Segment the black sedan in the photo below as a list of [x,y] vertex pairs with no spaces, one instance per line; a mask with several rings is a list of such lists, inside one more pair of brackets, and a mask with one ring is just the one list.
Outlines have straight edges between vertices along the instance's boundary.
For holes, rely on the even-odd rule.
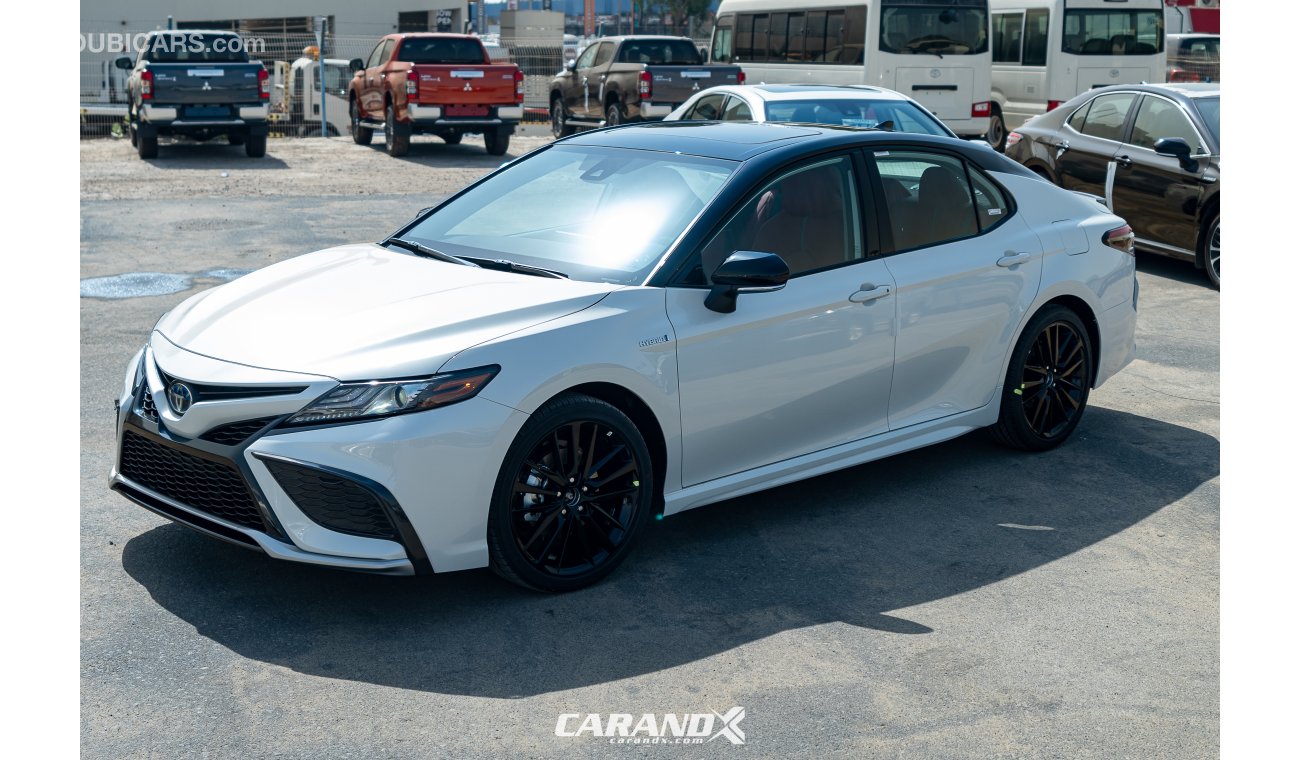
[[1218,84],[1180,84],[1122,85],[1095,89],[1078,96],[1049,113],[1034,118],[1008,136],[1006,155],[1062,187],[1104,197],[1114,212],[1130,222],[1140,249],[1187,260],[1204,270],[1217,288],[1220,281],[1220,92]]

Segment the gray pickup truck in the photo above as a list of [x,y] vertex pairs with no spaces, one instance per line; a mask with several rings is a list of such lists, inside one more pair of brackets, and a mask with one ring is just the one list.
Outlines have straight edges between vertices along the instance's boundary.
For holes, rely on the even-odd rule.
[[572,134],[576,128],[612,126],[629,121],[662,119],[696,92],[713,86],[744,84],[744,75],[739,66],[706,64],[690,38],[662,36],[625,36],[599,39],[593,42],[574,60],[566,61],[565,68],[550,83],[551,128],[557,138]]
[[242,37],[230,31],[170,30],[150,32],[134,60],[124,56],[116,60],[117,67],[131,71],[127,84],[129,132],[140,158],[157,157],[159,135],[183,135],[202,141],[225,135],[233,146],[243,144],[248,157],[262,157],[266,153],[270,83],[269,74],[261,62],[251,61]]

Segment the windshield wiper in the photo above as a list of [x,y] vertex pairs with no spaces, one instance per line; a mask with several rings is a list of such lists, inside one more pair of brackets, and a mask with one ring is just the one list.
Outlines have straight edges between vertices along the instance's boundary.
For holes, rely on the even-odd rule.
[[467,257],[466,261],[485,268],[502,271],[507,271],[544,277],[563,279],[568,279],[568,275],[559,271],[523,264],[505,259],[491,259],[475,257]]
[[469,266],[477,267],[480,265],[471,260],[442,252],[414,241],[401,238],[389,238],[383,243],[394,245],[409,251],[428,258]]

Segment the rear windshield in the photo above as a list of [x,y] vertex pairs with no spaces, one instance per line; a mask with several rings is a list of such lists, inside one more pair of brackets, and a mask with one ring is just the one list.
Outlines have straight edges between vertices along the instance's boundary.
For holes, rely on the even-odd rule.
[[395,60],[419,64],[483,64],[485,60],[483,48],[477,40],[457,38],[416,38],[403,40]]
[[1221,145],[1220,132],[1220,99],[1216,97],[1203,97],[1191,99],[1206,124],[1214,136],[1216,144]]
[[893,131],[952,137],[953,133],[934,117],[911,103],[899,100],[854,100],[827,99],[821,100],[780,101],[770,102],[765,105],[767,120],[771,122],[811,123],[866,128],[878,128]]
[[624,42],[618,53],[617,63],[638,63],[654,65],[701,65],[702,60],[694,44],[687,40],[639,40]]
[[1163,51],[1165,38],[1163,16],[1160,10],[1138,11],[1112,10],[1066,10],[1065,23],[1062,52],[1080,55],[1152,55]]
[[161,63],[200,62],[249,62],[248,51],[242,38],[234,34],[191,33],[178,32],[154,35],[146,40],[145,60]]

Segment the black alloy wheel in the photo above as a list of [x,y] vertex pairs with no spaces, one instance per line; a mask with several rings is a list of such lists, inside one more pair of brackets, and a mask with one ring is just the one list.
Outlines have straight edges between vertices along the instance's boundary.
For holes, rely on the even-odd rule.
[[551,124],[553,136],[557,139],[568,136],[574,133],[575,129],[565,123],[567,118],[562,100],[558,97],[552,100],[551,117]]
[[1093,349],[1087,332],[1076,314],[1063,306],[1052,305],[1037,314],[1020,338],[1008,369],[999,420],[990,430],[994,438],[1004,445],[1027,450],[1045,450],[1055,447],[1067,439],[1079,422],[1085,409],[1092,381]]
[[578,395],[558,399],[537,412],[521,432],[504,463],[495,490],[489,522],[489,543],[493,569],[505,578],[526,587],[546,591],[571,591],[599,580],[621,562],[653,511],[653,477],[648,449],[635,425],[617,408],[594,398]]

